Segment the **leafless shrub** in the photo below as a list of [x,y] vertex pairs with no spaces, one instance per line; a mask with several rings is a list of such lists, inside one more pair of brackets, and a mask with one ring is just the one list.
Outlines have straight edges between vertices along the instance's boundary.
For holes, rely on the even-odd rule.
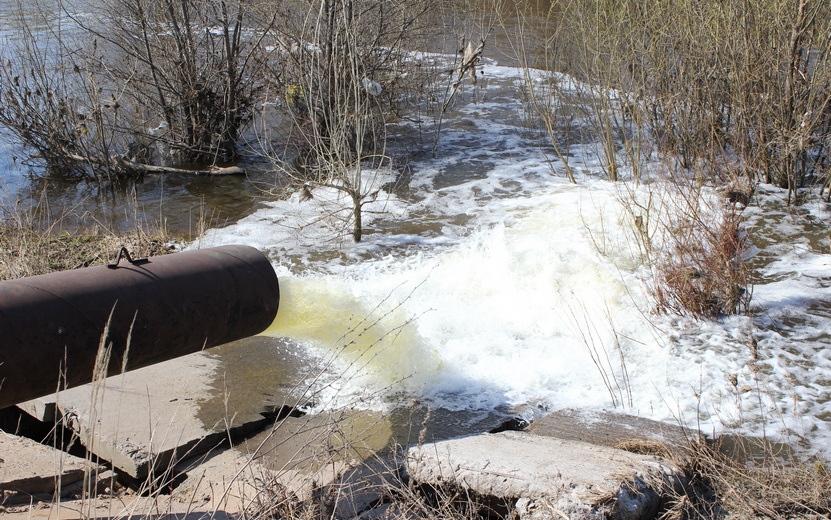
[[85,7],[85,13],[70,12],[65,4],[58,7],[65,14],[59,26],[33,29],[27,18],[21,15],[17,29],[18,36],[5,52],[6,65],[0,72],[0,90],[4,107],[0,114],[0,124],[17,141],[32,150],[51,175],[92,175],[100,181],[119,175],[165,172],[163,168],[181,164],[217,165],[237,160],[240,135],[249,121],[263,80],[257,70],[262,64],[261,44],[264,27],[255,30],[245,1],[200,2],[192,0],[115,0]]
[[[304,187],[307,196],[311,196],[313,187],[327,187],[343,192],[349,199],[348,215],[344,220],[351,222],[353,240],[358,243],[362,236],[362,207],[377,196],[378,186],[364,186],[362,174],[366,168],[390,168],[393,161],[387,147],[386,124],[401,116],[402,109],[425,83],[429,73],[409,52],[420,47],[429,31],[428,22],[439,4],[431,0],[397,0],[393,2],[372,0],[315,0],[278,5],[279,21],[272,29],[270,43],[276,49],[277,65],[271,70],[270,83],[277,99],[280,115],[277,126],[269,128],[262,138],[265,149],[275,168],[292,187]],[[288,144],[288,149],[273,146],[275,134]],[[289,129],[288,134],[279,132],[281,123]]]
[[[0,124],[10,136],[34,152],[35,158],[44,162],[47,172],[65,176],[85,176],[90,172],[100,180],[109,178],[108,154],[105,150],[109,148],[110,136],[100,125],[104,116],[101,108],[94,101],[94,87],[85,69],[85,63],[67,50],[64,36],[59,32],[52,33],[32,30],[25,18],[21,16],[18,22],[19,37],[2,53],[3,65],[0,70]],[[85,162],[83,157],[97,157],[101,161]]]
[[[78,19],[86,33],[100,41],[100,55],[90,57],[102,65],[94,69],[106,92],[131,119],[120,123],[138,139],[138,154],[148,154],[147,147],[155,139],[170,148],[168,161],[216,164],[236,160],[240,133],[252,116],[252,108],[263,82],[259,73],[263,61],[261,43],[264,31],[273,21],[273,17],[255,21],[250,15],[249,3],[238,0],[224,0],[217,2],[202,2],[191,0],[113,0],[105,3],[95,26]],[[164,135],[148,135],[146,131],[162,122],[166,125]]]
[[723,211],[715,223],[705,222],[700,215],[688,215],[685,221],[677,222],[672,234],[673,240],[655,266],[656,276],[653,291],[658,311],[692,315],[698,317],[714,317],[738,313],[745,308],[750,298],[748,283],[749,272],[743,257],[748,248],[747,234],[741,227],[742,218],[737,210],[731,208]]

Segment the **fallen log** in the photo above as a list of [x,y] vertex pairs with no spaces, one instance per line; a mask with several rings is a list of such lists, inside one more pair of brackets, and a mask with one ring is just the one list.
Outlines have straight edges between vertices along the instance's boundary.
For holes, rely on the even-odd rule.
[[139,173],[156,174],[185,174],[199,176],[215,176],[242,175],[246,175],[246,170],[238,166],[220,167],[213,166],[208,169],[195,170],[135,163],[127,161],[122,161],[122,167],[131,171]]
[[152,165],[135,162],[122,158],[113,158],[109,161],[95,157],[85,157],[80,155],[69,153],[65,153],[68,158],[78,162],[89,164],[95,164],[100,166],[118,168],[130,173],[139,174],[182,174],[200,176],[213,176],[246,175],[246,170],[238,166],[232,166],[224,167],[212,166],[206,169],[188,169],[164,166]]

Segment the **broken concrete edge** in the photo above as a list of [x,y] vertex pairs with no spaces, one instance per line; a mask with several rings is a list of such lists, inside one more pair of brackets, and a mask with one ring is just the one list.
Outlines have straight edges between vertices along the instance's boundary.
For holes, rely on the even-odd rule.
[[407,477],[419,485],[439,490],[460,488],[486,500],[495,500],[507,509],[514,509],[523,518],[548,518],[563,514],[573,519],[596,520],[609,518],[631,520],[648,517],[660,509],[663,498],[678,492],[684,485],[682,471],[657,457],[634,454],[613,448],[576,441],[539,436],[525,432],[506,431],[498,433],[474,435],[411,447],[406,451],[405,468]]
[[238,513],[195,507],[190,504],[182,504],[172,500],[167,500],[154,496],[121,496],[117,498],[107,496],[84,499],[65,500],[58,502],[45,502],[40,504],[10,505],[0,506],[0,514],[4,520],[66,520],[113,519],[137,520],[154,519],[177,520],[241,520]]
[[85,491],[102,492],[114,485],[115,473],[104,468],[88,460],[82,459],[26,438],[0,432],[0,494],[0,504],[6,505],[70,497]]
[[181,470],[186,479],[176,487],[170,496],[183,504],[192,504],[201,509],[220,510],[231,513],[241,513],[274,508],[280,502],[291,501],[295,503],[312,500],[321,489],[329,489],[351,470],[348,463],[327,464],[315,471],[306,471],[294,469],[272,470],[262,465],[256,458],[233,449],[220,451],[208,457],[202,457]]
[[[373,516],[373,511],[384,506],[383,493],[392,487],[406,485],[406,479],[410,478],[403,457],[385,460],[380,466],[367,463],[355,467],[339,466],[327,474],[310,475],[300,471],[284,471],[276,472],[254,465],[243,457],[239,463],[248,465],[242,473],[237,469],[229,472],[219,469],[215,477],[209,478],[198,469],[198,463],[187,468],[177,466],[174,473],[183,475],[183,480],[191,484],[180,484],[181,493],[175,493],[178,504],[205,510],[238,512],[250,506],[254,503],[268,498],[268,493],[287,491],[299,500],[310,499],[313,490],[337,495],[341,497],[337,504],[339,518],[357,518],[363,515]],[[623,486],[595,494],[598,512],[601,507],[614,508],[615,504],[637,503],[626,494],[639,496],[649,489],[655,489],[655,485],[644,486],[648,480],[635,473],[628,487]],[[520,496],[511,498],[512,506],[518,511],[525,510],[536,513],[558,506],[545,496],[534,498]],[[385,474],[382,482],[377,480],[372,484],[374,476]],[[214,452],[220,455],[233,450],[218,449]],[[192,493],[184,493],[189,485],[194,484]],[[592,510],[586,505],[583,512],[587,514]],[[210,457],[202,457],[203,462]]]
[[[342,452],[326,444],[330,417],[314,416],[285,418],[271,429],[228,450],[219,450],[181,463],[175,470],[188,477],[173,492],[181,501],[208,504],[228,510],[238,509],[249,498],[253,507],[263,507],[269,503],[292,507],[308,501],[318,503],[320,497],[338,497],[336,508],[339,518],[352,518],[378,499],[377,495],[368,488],[375,490],[393,485],[387,482],[398,469],[397,463],[380,458],[375,450],[368,460],[360,457],[360,450],[354,451],[355,445]],[[315,443],[324,443],[315,448]]]
[[44,424],[55,426],[59,423],[73,433],[87,450],[119,471],[131,486],[148,479],[154,480],[170,472],[170,468],[182,460],[211,450],[265,428],[281,418],[297,415],[297,410],[288,406],[264,406],[258,413],[253,409],[229,418],[211,417],[208,424],[201,414],[201,402],[211,395],[211,385],[219,362],[204,353],[196,353],[109,378],[97,387],[91,383],[18,404],[17,408]]
[[144,445],[133,442],[129,437],[122,440],[109,438],[95,433],[83,423],[72,417],[67,417],[71,430],[75,432],[84,446],[127,476],[135,483],[166,473],[180,461],[216,450],[232,440],[241,438],[255,431],[259,431],[273,423],[273,419],[263,417],[257,420],[248,421],[224,430],[206,431],[201,437],[185,439],[164,449],[154,452]]
[[80,479],[69,484],[64,484],[50,492],[17,492],[10,490],[4,490],[0,499],[0,506],[12,506],[24,504],[59,502],[77,499],[86,496],[96,496],[106,494],[111,494],[116,484],[117,477],[116,473],[110,470],[105,470],[98,473],[89,473]]

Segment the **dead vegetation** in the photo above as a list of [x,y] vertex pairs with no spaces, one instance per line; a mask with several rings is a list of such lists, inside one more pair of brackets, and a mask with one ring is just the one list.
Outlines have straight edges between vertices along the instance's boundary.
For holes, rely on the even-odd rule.
[[126,235],[116,235],[100,227],[96,227],[85,230],[67,231],[58,230],[55,225],[42,229],[35,226],[30,222],[12,221],[0,221],[0,280],[6,280],[98,265],[102,265],[112,262],[121,247],[126,247],[135,259],[169,253],[176,248],[175,242],[163,231],[152,231],[148,232],[138,229],[133,233]]
[[656,264],[653,292],[658,311],[682,315],[687,314],[699,317],[715,317],[739,313],[745,309],[749,301],[749,269],[742,258],[748,248],[747,234],[742,230],[742,214],[732,207],[724,210],[715,224],[706,224],[698,218],[689,218],[671,234],[672,240]]
[[[825,519],[831,512],[831,478],[825,461],[798,462],[793,459],[784,460],[769,450],[758,459],[744,461],[723,452],[719,442],[707,442],[691,439],[684,448],[670,448],[661,443],[634,441],[622,444],[619,448],[638,453],[655,455],[678,465],[682,472],[684,485],[674,490],[669,490],[656,517],[661,520],[713,520],[717,519],[748,520]],[[276,483],[259,495],[249,512],[251,518],[322,520],[336,517],[344,511],[343,504],[354,504],[356,494],[370,494],[373,499],[365,501],[365,510],[355,512],[380,518],[471,520],[489,518],[517,518],[516,500],[496,500],[492,497],[481,496],[456,486],[423,486],[408,479],[396,464],[394,458],[387,458],[383,464],[373,463],[376,472],[362,475],[367,487],[359,488],[341,483],[315,487],[309,497],[301,499]]]
[[828,518],[831,513],[831,479],[826,462],[818,459],[813,461],[800,461],[790,457],[783,458],[770,444],[762,443],[762,452],[750,460],[743,460],[724,452],[718,439],[712,444],[692,442],[674,456],[682,460],[681,467],[688,482],[683,491],[671,497],[661,520],[760,519],[782,520],[799,519],[816,520]]

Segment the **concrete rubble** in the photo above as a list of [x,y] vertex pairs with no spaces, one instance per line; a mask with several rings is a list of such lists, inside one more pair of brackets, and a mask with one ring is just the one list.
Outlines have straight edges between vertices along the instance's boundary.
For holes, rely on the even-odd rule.
[[238,520],[240,515],[220,510],[213,510],[197,507],[191,504],[184,504],[168,496],[156,496],[148,497],[131,495],[115,498],[108,496],[101,496],[93,498],[36,503],[14,507],[5,507],[0,510],[3,520],[82,520],[99,519],[140,520],[156,519],[173,520]]
[[111,484],[114,474],[91,462],[43,445],[26,438],[0,432],[0,504],[4,505],[29,502],[34,499],[51,499],[57,496],[67,497],[80,491],[84,484],[85,478],[87,486],[96,481],[104,485]]
[[679,470],[656,457],[636,454],[613,448],[583,442],[536,435],[527,432],[507,431],[494,434],[483,434],[443,441],[410,448],[406,456],[406,471],[410,478],[419,483],[441,488],[446,486],[459,487],[485,497],[500,498],[507,507],[514,506],[520,518],[540,520],[566,517],[575,520],[599,520],[603,519],[632,520],[651,517],[660,507],[661,495],[679,483]]
[[262,414],[237,414],[232,419],[218,418],[207,424],[200,414],[200,403],[212,392],[209,385],[218,362],[205,353],[196,353],[106,379],[103,383],[92,383],[19,404],[19,408],[41,421],[53,423],[58,418],[63,418],[63,423],[76,433],[81,443],[91,452],[133,478],[142,480],[169,467],[171,462],[208,451],[227,439],[231,428],[233,433],[262,427],[269,421]]
[[[78,502],[47,502],[56,492],[55,482],[65,491],[101,468],[25,439],[0,434],[0,487],[7,499],[2,514],[25,518],[138,517],[149,514],[194,520],[209,514],[222,519],[267,510],[281,500],[308,500],[332,509],[324,513],[342,519],[381,520],[400,513],[388,496],[395,489],[459,487],[489,500],[524,520],[551,520],[565,516],[574,520],[632,520],[649,516],[660,508],[662,495],[679,484],[678,470],[658,457],[665,445],[680,446],[691,436],[687,430],[630,416],[608,412],[559,411],[533,422],[527,430],[472,435],[413,446],[399,459],[378,460],[370,456],[389,445],[394,428],[385,416],[355,410],[306,416],[286,405],[264,406],[265,402],[285,403],[287,397],[234,386],[237,401],[217,394],[217,377],[218,361],[206,353],[197,353],[47,397],[20,404],[19,408],[46,424],[60,420],[73,431],[88,450],[142,487],[151,479],[173,488],[150,498],[123,494],[116,500],[92,498]],[[17,511],[8,505],[12,495],[47,500],[41,510],[34,506]],[[644,450],[637,454],[615,448],[633,443]],[[34,454],[41,452],[44,463],[39,465]]]

